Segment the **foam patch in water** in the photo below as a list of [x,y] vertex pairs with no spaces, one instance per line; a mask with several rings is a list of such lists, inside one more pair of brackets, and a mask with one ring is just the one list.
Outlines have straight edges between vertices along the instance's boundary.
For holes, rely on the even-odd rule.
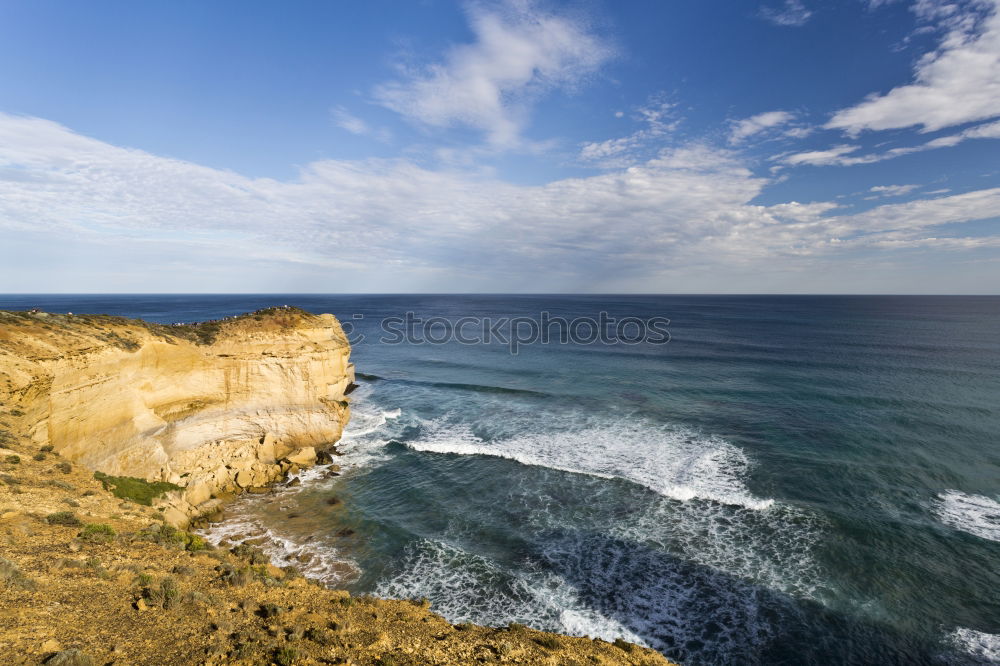
[[[399,575],[379,583],[375,591],[376,596],[395,598],[427,597],[431,602],[433,610],[454,623],[470,621],[491,626],[500,626],[518,622],[540,629],[581,636],[600,637],[610,641],[620,637],[635,643],[645,644],[642,638],[614,619],[605,616],[581,602],[573,587],[555,574],[541,574],[534,576],[508,570],[496,562],[439,541],[424,539],[408,549],[407,564]],[[483,594],[484,589],[494,593]]]
[[948,642],[965,655],[973,659],[973,663],[980,664],[1000,664],[1000,635],[984,633],[965,628],[958,628],[948,636]]
[[[351,583],[360,576],[361,570],[357,563],[339,551],[323,523],[311,525],[305,530],[310,535],[303,540],[303,525],[297,525],[294,534],[285,520],[273,521],[274,517],[291,516],[290,511],[298,507],[296,496],[308,488],[324,483],[329,466],[317,465],[288,478],[297,478],[301,483],[297,485],[279,485],[272,488],[272,492],[264,495],[245,495],[227,507],[225,521],[211,525],[198,532],[216,547],[225,540],[234,545],[250,538],[250,543],[264,551],[275,565],[281,567],[294,566],[304,575],[331,585],[343,585]],[[311,520],[313,516],[298,514],[300,520]]]
[[382,450],[392,437],[386,426],[401,416],[401,408],[384,409],[370,400],[371,388],[363,386],[354,397],[351,418],[338,444],[338,451],[344,454],[336,461],[344,468],[360,468],[374,465],[387,459]]
[[988,540],[1000,542],[1000,502],[985,496],[963,493],[956,490],[948,490],[939,494],[935,513],[942,522],[954,528]]
[[446,543],[424,539],[410,549],[402,572],[376,586],[375,595],[393,598],[427,597],[434,610],[453,622],[469,621],[495,626],[518,622],[544,630],[572,635],[597,637],[611,641],[618,637],[662,651],[670,657],[691,664],[752,663],[782,624],[800,621],[794,608],[766,592],[703,567],[694,566],[635,544],[575,534],[552,543],[543,566],[525,566],[523,562],[512,568]]

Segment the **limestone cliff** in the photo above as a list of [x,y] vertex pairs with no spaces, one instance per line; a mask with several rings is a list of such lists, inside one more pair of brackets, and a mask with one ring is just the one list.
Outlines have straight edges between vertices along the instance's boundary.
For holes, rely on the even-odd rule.
[[171,482],[185,488],[168,499],[167,520],[179,524],[213,507],[213,497],[265,485],[286,473],[294,464],[310,464],[320,449],[338,440],[350,414],[345,394],[354,379],[349,343],[333,315],[313,315],[294,308],[274,308],[225,320],[192,325],[162,326],[110,316],[0,312],[0,402],[21,421],[20,426],[38,445],[51,445],[61,456],[104,473]]

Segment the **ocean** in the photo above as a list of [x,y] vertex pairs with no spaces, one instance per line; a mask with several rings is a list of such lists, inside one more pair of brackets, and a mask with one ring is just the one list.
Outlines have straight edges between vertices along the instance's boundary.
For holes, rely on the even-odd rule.
[[[0,308],[117,314],[164,323],[213,319],[282,303],[336,315],[351,328],[359,387],[352,395],[353,418],[340,444],[341,475],[327,479],[323,467],[302,472],[300,485],[237,500],[207,535],[213,539],[260,535],[272,557],[352,593],[427,600],[450,621],[497,625],[517,622],[541,629],[642,643],[683,664],[1000,664],[1000,297],[834,296],[182,295],[0,296]],[[480,324],[519,318],[521,334],[542,318],[596,318],[602,313],[637,330],[654,318],[669,319],[669,337],[592,342],[579,326],[577,340],[527,341],[516,349],[500,335],[468,345],[456,339],[456,331],[482,338]],[[407,313],[423,322],[408,342],[397,332]]]

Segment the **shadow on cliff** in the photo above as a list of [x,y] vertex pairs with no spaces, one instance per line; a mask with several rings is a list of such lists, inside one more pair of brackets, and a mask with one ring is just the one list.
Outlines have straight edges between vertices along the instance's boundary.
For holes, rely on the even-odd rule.
[[853,617],[810,600],[801,599],[751,583],[711,567],[693,563],[636,542],[613,538],[596,532],[563,530],[547,534],[544,543],[529,557],[569,583],[585,605],[624,626],[670,658],[685,666],[701,664],[942,664],[945,660],[937,635],[915,635],[869,619]]

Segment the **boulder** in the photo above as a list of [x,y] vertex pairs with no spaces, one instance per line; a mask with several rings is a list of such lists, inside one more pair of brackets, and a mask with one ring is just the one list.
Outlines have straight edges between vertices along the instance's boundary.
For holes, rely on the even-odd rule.
[[251,470],[247,469],[244,469],[239,471],[236,477],[236,483],[239,487],[244,488],[252,487],[259,484],[254,484],[254,476]]
[[290,463],[301,466],[309,466],[315,464],[317,458],[317,454],[314,447],[304,447],[287,456],[287,459]]
[[57,652],[46,660],[44,663],[51,666],[95,666],[95,660],[91,656],[75,649],[68,650]]
[[199,481],[187,487],[184,498],[189,504],[197,506],[211,499],[212,489],[206,482]]
[[189,521],[187,514],[174,506],[169,506],[163,511],[164,522],[174,527],[182,529],[188,525]]
[[258,452],[258,459],[268,464],[274,464],[276,461],[276,453],[275,446],[276,438],[272,432],[267,432],[262,439]]

